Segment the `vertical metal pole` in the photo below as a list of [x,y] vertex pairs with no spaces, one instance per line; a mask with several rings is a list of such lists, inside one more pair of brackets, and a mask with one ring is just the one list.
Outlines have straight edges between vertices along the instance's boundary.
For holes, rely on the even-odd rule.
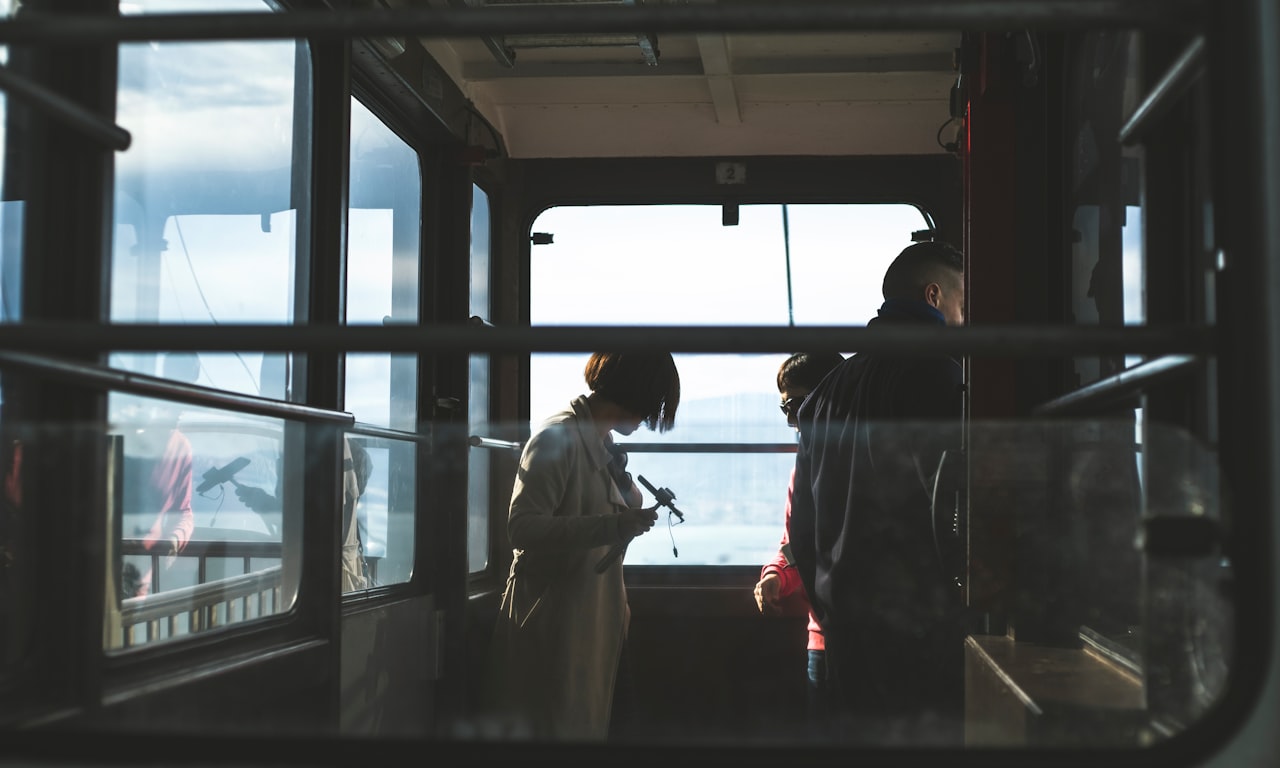
[[787,286],[787,296],[789,325],[794,327],[794,309],[792,287],[792,275],[790,251],[789,228],[788,208],[787,204],[782,204],[781,209],[784,240],[785,262]]

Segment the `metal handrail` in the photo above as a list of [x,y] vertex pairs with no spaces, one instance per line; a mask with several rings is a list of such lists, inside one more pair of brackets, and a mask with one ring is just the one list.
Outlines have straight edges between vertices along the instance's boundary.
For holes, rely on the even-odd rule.
[[51,89],[20,75],[14,74],[8,67],[0,65],[0,90],[57,119],[107,148],[122,151],[130,146],[132,137],[129,131],[89,110]]
[[646,442],[618,442],[618,447],[629,453],[717,453],[752,454],[795,453],[797,449],[797,443],[739,443],[733,442],[711,443],[668,443]]
[[1130,146],[1138,142],[1146,132],[1185,94],[1204,71],[1207,63],[1206,43],[1203,36],[1196,36],[1138,106],[1118,134],[1118,140],[1121,145]]
[[502,440],[492,438],[488,438],[477,435],[470,435],[468,439],[468,444],[473,447],[478,447],[494,449],[502,449],[514,451],[518,451],[522,450],[523,446],[522,442]]
[[349,413],[224,391],[109,367],[17,352],[0,352],[0,370],[17,369],[83,386],[153,397],[199,406],[236,410],[242,413],[311,422],[335,422],[346,425],[354,424],[354,416]]
[[1202,358],[1184,355],[1172,355],[1142,362],[1116,374],[1044,403],[1033,410],[1033,415],[1042,416],[1086,413],[1096,411],[1121,399],[1140,393],[1169,378],[1184,375],[1197,368],[1205,362]]
[[659,349],[680,353],[791,353],[797,346],[813,351],[864,351],[916,357],[943,354],[1002,357],[1064,357],[1094,355],[1212,355],[1218,342],[1216,328],[1194,325],[1101,327],[1095,326],[1026,325],[945,327],[928,325],[856,326],[572,326],[490,327],[467,325],[241,325],[235,326],[152,324],[35,323],[0,326],[0,350],[66,353],[104,351],[285,351],[452,353],[594,352],[602,348],[621,351]]
[[124,598],[121,602],[121,625],[126,628],[138,624],[166,619],[184,613],[192,612],[279,589],[282,582],[282,566],[276,565],[253,572],[186,587],[181,587],[139,597]]

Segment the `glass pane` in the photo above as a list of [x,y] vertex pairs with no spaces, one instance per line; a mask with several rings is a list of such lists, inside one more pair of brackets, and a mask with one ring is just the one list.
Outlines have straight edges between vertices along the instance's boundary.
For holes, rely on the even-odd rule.
[[350,472],[344,474],[343,579],[343,592],[349,592],[410,581],[413,572],[415,523],[414,505],[417,447],[415,443],[352,433],[346,435],[346,446],[351,462]]
[[[547,210],[534,222],[533,231],[553,234],[553,243],[533,247],[531,258],[531,311],[533,324],[760,325],[795,325],[865,324],[882,302],[880,287],[885,266],[911,241],[912,232],[929,227],[929,221],[912,205],[742,205],[738,226],[722,226],[720,206],[685,205],[558,207]],[[651,290],[612,290],[615,269],[637,269],[662,286],[660,297]]]
[[[485,447],[471,447],[468,458],[468,573],[483,571],[488,562],[490,495],[490,449]],[[473,184],[471,224],[470,316],[490,321],[491,303],[489,285],[491,264],[490,257],[490,210],[488,194]],[[490,423],[490,358],[486,355],[470,355],[469,360],[468,427],[470,436],[492,437]]]
[[[1066,194],[1072,229],[1069,256],[1069,298],[1071,318],[1078,325],[1116,326],[1145,324],[1146,315],[1144,295],[1145,257],[1142,251],[1142,149],[1122,146],[1114,140],[1125,118],[1132,114],[1142,95],[1141,35],[1130,30],[1082,34],[1073,40],[1073,70],[1068,87],[1066,132],[1075,157],[1068,170]],[[1090,384],[1139,361],[1136,355],[1078,359],[1073,362],[1080,386]]]
[[[24,202],[15,198],[16,192],[9,188],[6,161],[9,155],[8,142],[9,115],[7,94],[0,90],[0,322],[14,322],[21,319],[22,242]],[[14,9],[12,0],[0,0],[0,16],[5,17],[12,15]],[[8,46],[0,46],[0,66],[9,66]]]
[[[550,208],[537,219],[532,230],[553,234],[553,243],[532,248],[530,313],[532,325],[789,325],[865,325],[882,304],[881,283],[886,268],[918,230],[931,226],[919,208],[898,205],[742,205],[737,226],[723,226],[719,206],[606,206]],[[627,564],[760,565],[776,553],[783,526],[783,510],[796,437],[778,408],[777,370],[787,355],[736,355],[676,354],[682,394],[674,430],[660,434],[642,429],[616,442],[671,444],[673,452],[630,449],[629,470],[672,492],[687,521],[668,536],[641,536],[627,554]],[[530,429],[586,391],[582,372],[590,354],[531,354]],[[614,290],[618,270],[640,268],[662,282],[661,303],[651,290]],[[716,452],[681,453],[677,446],[692,443],[723,443]],[[723,484],[751,491],[724,499]],[[856,252],[848,233],[858,232]],[[751,453],[733,447],[750,443]],[[610,259],[602,269],[601,253]]]
[[108,397],[111,473],[114,501],[108,528],[117,557],[108,559],[109,606],[104,647],[113,650],[179,637],[289,610],[297,594],[299,563],[287,562],[283,542],[293,536],[301,518],[301,472],[286,471],[298,457],[287,459],[284,421],[114,393]]
[[[116,156],[109,317],[113,322],[201,324],[266,323],[291,324],[297,320],[298,265],[309,227],[306,208],[297,208],[295,189],[309,189],[308,166],[294,161],[308,153],[307,123],[295,114],[299,89],[309,89],[308,59],[294,41],[127,42],[119,46],[117,121],[133,134],[131,149]],[[114,650],[173,638],[288,611],[297,595],[300,565],[284,554],[301,538],[302,479],[312,458],[302,448],[300,427],[282,421],[113,393],[108,400],[117,493],[112,513],[113,549],[104,647]],[[112,353],[111,366],[228,391],[285,400],[292,398],[292,355],[247,352],[158,354]],[[270,11],[262,0],[186,4],[148,0],[121,5],[122,14],[205,10]]]
[[[305,121],[294,122],[295,88],[308,77],[299,67],[298,44],[290,41],[128,43],[120,46],[118,121],[133,134],[131,150],[117,154],[110,298],[111,321],[213,324],[248,322],[288,324],[296,319],[295,292],[299,241],[305,242],[306,212],[295,208],[294,188],[307,188],[306,165],[294,166],[294,157],[306,155]],[[289,396],[289,362],[277,355],[201,354],[202,383],[236,392],[280,398]],[[154,374],[154,356],[114,355],[112,365]],[[266,9],[262,2],[240,2],[239,9]],[[168,9],[143,3],[134,10]],[[212,70],[220,73],[215,84],[206,77]]]
[[[415,324],[418,319],[418,275],[420,228],[421,172],[415,151],[357,100],[351,100],[351,171],[348,222],[347,288],[346,321],[351,324]],[[416,430],[416,357],[412,354],[347,354],[345,407],[360,422],[409,430]]]

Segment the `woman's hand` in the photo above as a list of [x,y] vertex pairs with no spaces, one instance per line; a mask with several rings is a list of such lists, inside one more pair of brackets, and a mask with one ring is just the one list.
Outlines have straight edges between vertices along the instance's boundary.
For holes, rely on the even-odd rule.
[[620,535],[625,539],[630,539],[640,535],[650,530],[658,518],[658,504],[652,507],[644,508],[628,508],[619,513],[618,527]]

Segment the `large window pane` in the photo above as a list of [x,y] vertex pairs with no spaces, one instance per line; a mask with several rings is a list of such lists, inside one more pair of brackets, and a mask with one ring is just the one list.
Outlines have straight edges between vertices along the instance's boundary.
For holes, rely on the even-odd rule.
[[351,432],[347,434],[348,447],[352,455],[357,486],[354,510],[354,528],[347,527],[344,517],[344,568],[349,568],[354,558],[359,577],[351,580],[344,579],[344,591],[350,592],[377,587],[408,582],[412,576],[414,563],[414,534],[415,530],[414,495],[417,461],[417,445],[409,441],[401,441]]
[[[0,322],[15,322],[21,318],[22,236],[22,223],[23,201],[13,198],[14,194],[6,182],[8,171],[6,167],[9,116],[7,95],[0,91]],[[13,3],[9,0],[0,0],[0,18],[12,15]],[[9,59],[7,46],[0,46],[0,66],[8,66]]]
[[113,557],[108,559],[109,608],[104,643],[108,651],[170,639],[287,611],[297,595],[298,563],[286,562],[283,543],[301,518],[302,467],[292,472],[286,458],[286,424],[281,421],[115,393],[109,397],[110,473],[113,500],[108,528]]
[[[535,246],[532,254],[530,312],[532,325],[865,325],[883,302],[880,287],[885,269],[918,231],[931,226],[920,210],[908,205],[743,205],[737,226],[723,226],[719,206],[605,206],[552,208],[540,215],[533,230],[553,234],[552,244]],[[787,355],[677,354],[683,395],[673,431],[660,434],[643,429],[617,442],[659,444],[650,450],[630,448],[630,471],[675,494],[677,507],[685,514],[686,524],[638,538],[628,550],[627,564],[760,565],[777,552],[795,437],[778,408],[776,371]],[[531,428],[587,390],[582,373],[589,354],[534,354],[531,360],[530,403]],[[716,451],[681,452],[681,444],[720,443]],[[619,288],[618,274],[640,275],[634,287]]]
[[[491,462],[489,448],[472,446],[468,458],[468,572],[475,573],[483,570],[488,561]],[[490,241],[490,207],[488,194],[473,184],[471,219],[470,286],[469,312],[471,316],[489,322],[491,309],[490,276],[491,264]],[[490,386],[491,364],[489,355],[470,355],[469,360],[468,430],[470,435],[490,436]]]
[[[213,324],[252,322],[291,324],[297,313],[295,290],[299,240],[307,227],[306,212],[296,209],[294,189],[307,189],[306,167],[293,165],[308,140],[303,121],[295,121],[295,89],[309,81],[297,43],[291,41],[183,42],[126,43],[120,46],[118,120],[134,137],[129,151],[117,154],[110,298],[111,321]],[[291,367],[283,355],[201,354],[201,384],[248,394],[285,398],[291,394],[287,377]],[[154,355],[113,355],[112,365],[157,374]],[[173,4],[137,3],[123,10],[166,11]],[[263,2],[232,3],[235,10],[267,10]]]
[[[299,317],[298,274],[309,229],[308,210],[297,205],[310,187],[307,162],[294,163],[309,153],[308,121],[294,110],[311,79],[302,42],[264,41],[122,43],[119,47],[117,119],[133,136],[129,151],[116,154],[109,316],[112,322],[181,324],[294,323]],[[283,555],[301,536],[301,488],[307,462],[329,460],[301,451],[300,425],[112,393],[108,400],[117,495],[110,522],[117,557],[108,575],[115,591],[106,619],[105,646],[113,650],[168,639],[288,611],[297,593],[300,566]],[[284,400],[293,399],[293,355],[246,352],[141,353],[112,353],[111,366],[228,391]],[[205,10],[270,11],[262,0],[204,3],[148,1],[121,5],[122,14]],[[211,585],[238,598],[218,605],[208,593]]]
[[[348,213],[347,322],[351,324],[415,324],[418,318],[418,275],[420,228],[421,174],[416,152],[357,100],[352,99],[350,207]],[[346,407],[360,422],[411,430],[416,429],[416,356],[373,353],[346,355]]]
[[[351,156],[346,283],[346,321],[351,324],[416,324],[418,317],[418,277],[422,172],[415,151],[357,99],[351,99]],[[355,517],[357,542],[366,570],[364,580],[344,583],[346,592],[409,581],[413,571],[415,444],[351,433],[348,438],[358,468],[364,465]],[[417,357],[411,354],[363,353],[345,356],[345,407],[360,423],[417,432]]]

